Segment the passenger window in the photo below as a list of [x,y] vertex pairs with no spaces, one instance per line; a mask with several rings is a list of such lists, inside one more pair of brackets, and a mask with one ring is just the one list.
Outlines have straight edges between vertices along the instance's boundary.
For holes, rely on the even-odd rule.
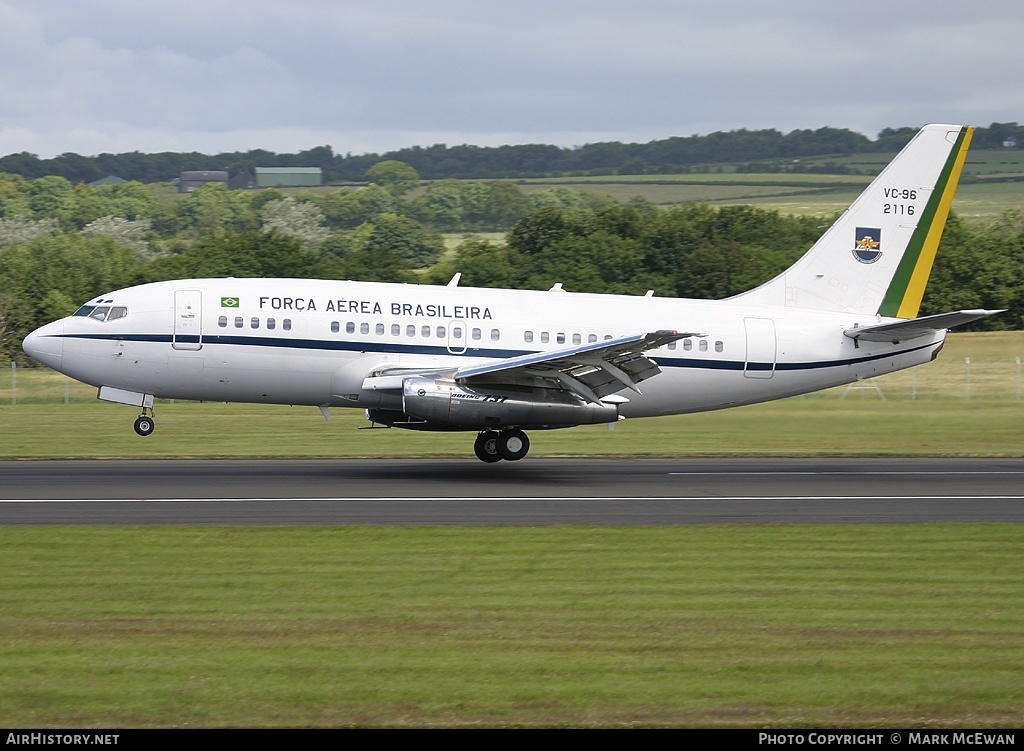
[[355,333],[355,326],[354,322],[348,321],[350,322],[346,322],[346,333],[351,334]]
[[533,343],[534,335],[532,331],[524,331],[524,341],[527,343]]
[[603,337],[605,341],[610,340],[613,338],[610,334],[607,334]]
[[598,338],[596,334],[590,334],[588,337],[588,343],[593,343],[597,342]]
[[541,332],[540,337],[541,344],[542,343],[548,343],[550,339],[550,336],[548,332]]
[[724,346],[722,341],[716,341],[714,347],[715,351],[718,352],[723,352]]
[[474,328],[472,331],[472,339],[476,340],[480,340],[482,336],[482,331],[478,328]]
[[416,329],[415,325],[409,324],[406,328],[406,335],[409,337],[415,337]]
[[260,323],[260,319],[257,317],[252,317],[250,322],[250,326],[253,330],[259,328]]
[[676,342],[674,341],[669,343],[668,342],[667,348],[671,350],[675,350],[676,348]]
[[243,319],[243,318],[239,316],[234,318],[234,327],[237,328],[242,328],[244,324]]
[[556,343],[560,344],[564,344],[566,340],[566,336],[563,332],[556,333]]
[[222,328],[227,327],[227,316],[221,316],[219,317],[218,322],[218,326]]
[[369,324],[365,322],[364,322],[360,324],[360,333],[365,335],[369,333]]
[[340,324],[336,321],[332,321],[330,325],[330,329],[332,333],[340,333]]
[[392,324],[391,329],[391,336],[400,336],[401,332],[401,326],[398,324]]
[[699,341],[698,347],[701,352],[706,352],[708,349],[708,341],[703,339]]
[[375,331],[376,335],[383,335],[385,332],[385,326],[382,322],[375,325]]
[[500,341],[500,331],[497,329],[491,329],[490,335],[491,341]]
[[436,334],[437,338],[441,339],[445,338],[446,334],[446,329],[442,326],[438,326],[436,329]]
[[287,331],[291,330],[292,324],[291,319],[283,319],[282,326],[283,329]]
[[458,339],[462,339],[463,335],[463,331],[461,326],[455,326],[452,330],[452,334],[453,338]]
[[683,342],[683,348],[686,352],[692,350],[692,340],[690,339],[685,339]]
[[575,332],[572,336],[572,343],[575,344],[581,344],[582,342],[582,338],[580,334]]
[[268,330],[272,330],[276,328],[276,318],[268,318],[266,322],[266,326]]
[[421,333],[422,337],[426,338],[430,338],[430,325],[425,325],[421,327]]

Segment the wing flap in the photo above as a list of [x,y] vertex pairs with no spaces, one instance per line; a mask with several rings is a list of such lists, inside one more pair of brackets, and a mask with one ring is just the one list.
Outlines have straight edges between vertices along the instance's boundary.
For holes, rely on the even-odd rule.
[[847,329],[843,334],[855,340],[895,343],[931,334],[1003,312],[1005,310],[990,310],[976,309],[949,312],[885,324]]
[[660,372],[660,367],[644,353],[679,339],[704,335],[695,333],[660,330],[558,350],[526,354],[495,362],[461,368],[454,375],[456,381],[467,382],[478,381],[531,384],[541,380],[569,390],[592,402],[624,389],[629,389],[639,393],[638,384]]

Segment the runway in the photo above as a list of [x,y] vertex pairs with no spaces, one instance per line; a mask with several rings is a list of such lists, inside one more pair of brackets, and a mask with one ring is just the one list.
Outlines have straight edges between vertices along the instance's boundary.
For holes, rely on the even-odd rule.
[[1024,459],[900,458],[813,459],[680,458],[676,459],[532,459],[489,466],[470,459],[192,460],[29,461],[0,462],[0,525],[491,525],[641,525],[751,523],[901,523],[947,521],[1024,521]]

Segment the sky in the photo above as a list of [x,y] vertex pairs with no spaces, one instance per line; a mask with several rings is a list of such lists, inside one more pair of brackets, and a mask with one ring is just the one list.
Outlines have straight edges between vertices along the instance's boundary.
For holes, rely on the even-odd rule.
[[381,153],[410,146],[544,143],[570,147],[604,141],[637,142],[729,130],[847,128],[874,139],[882,129],[938,122],[979,125],[1024,121],[1024,7],[1022,0],[975,0],[969,4],[925,0],[502,0],[182,0],[154,3],[137,0],[0,0],[0,155],[29,151],[45,159],[64,153],[183,152],[219,153],[263,149],[287,154],[329,144],[339,154]]

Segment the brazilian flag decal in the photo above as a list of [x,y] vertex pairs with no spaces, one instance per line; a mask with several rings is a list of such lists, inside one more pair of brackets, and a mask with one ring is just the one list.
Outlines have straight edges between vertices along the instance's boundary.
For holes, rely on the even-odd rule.
[[221,308],[238,308],[240,304],[240,301],[238,297],[221,297]]

